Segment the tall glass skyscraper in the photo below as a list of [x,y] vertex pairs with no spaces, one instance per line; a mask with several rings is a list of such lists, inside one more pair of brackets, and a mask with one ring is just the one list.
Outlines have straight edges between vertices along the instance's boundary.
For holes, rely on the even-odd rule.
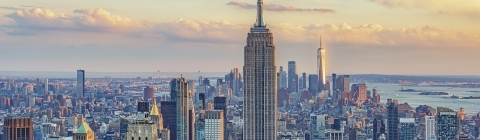
[[77,70],[77,94],[80,98],[81,95],[81,97],[85,97],[85,71],[83,70]]
[[265,25],[263,18],[263,0],[258,0],[257,5],[257,23],[251,28],[246,41],[247,44],[244,48],[244,65],[243,69],[244,81],[244,106],[243,110],[244,120],[243,140],[277,140],[277,86],[276,63],[276,48],[273,41],[273,35]]
[[195,115],[193,102],[192,97],[193,94],[189,85],[189,82],[183,77],[176,79],[175,90],[177,91],[176,98],[176,126],[176,139],[179,140],[192,140],[194,139],[195,131],[194,125],[195,121]]
[[322,46],[321,36],[320,39],[320,45],[317,51],[317,60],[318,78],[318,91],[320,92],[325,89],[326,79],[326,65],[325,58],[326,60],[325,54],[325,50]]

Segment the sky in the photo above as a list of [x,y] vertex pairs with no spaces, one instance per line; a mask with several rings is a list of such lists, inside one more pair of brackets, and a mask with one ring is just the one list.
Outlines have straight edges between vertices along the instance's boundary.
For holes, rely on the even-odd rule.
[[[54,0],[44,1],[17,0],[0,2],[0,71],[75,71],[79,69],[98,72],[154,72],[158,70],[166,72],[189,72],[196,71],[225,72],[235,68],[243,69],[243,49],[246,44],[247,33],[256,20],[256,0],[181,0],[169,1],[147,0],[142,1],[120,0],[88,0],[76,1]],[[327,73],[350,74],[393,74],[438,75],[480,75],[480,1],[476,0],[264,0],[265,9],[264,18],[268,28],[272,31],[277,52],[277,65],[286,67],[288,61],[297,61],[297,72],[316,73],[316,52],[321,36],[327,59]]]

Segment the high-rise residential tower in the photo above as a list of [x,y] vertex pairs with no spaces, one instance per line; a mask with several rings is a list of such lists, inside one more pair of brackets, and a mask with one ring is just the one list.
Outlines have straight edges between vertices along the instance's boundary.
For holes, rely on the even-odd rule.
[[424,133],[426,140],[436,140],[436,125],[435,116],[425,116],[425,132],[424,130],[425,134]]
[[244,65],[243,69],[244,91],[244,104],[243,111],[244,121],[243,140],[257,140],[261,139],[266,140],[277,140],[277,86],[276,63],[276,48],[273,41],[273,35],[265,25],[263,19],[263,0],[258,0],[257,5],[257,23],[251,28],[246,41],[247,44],[244,49]]
[[299,82],[297,73],[296,68],[296,62],[294,61],[289,61],[288,64],[288,92],[298,92],[298,86],[299,88],[298,84]]
[[326,79],[326,67],[325,69],[326,64],[325,59],[326,59],[325,54],[325,50],[322,45],[322,41],[320,36],[320,42],[319,47],[317,51],[317,63],[318,75],[319,79],[318,82],[319,86],[318,87],[318,91],[321,91],[325,89]]
[[80,98],[81,95],[81,97],[85,97],[85,71],[83,70],[77,70],[77,94]]

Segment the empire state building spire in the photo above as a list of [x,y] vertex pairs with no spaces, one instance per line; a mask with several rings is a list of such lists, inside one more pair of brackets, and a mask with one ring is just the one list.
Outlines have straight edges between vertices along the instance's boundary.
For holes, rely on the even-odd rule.
[[265,26],[263,16],[263,0],[258,0],[257,3],[257,21],[256,26],[259,27],[263,27]]

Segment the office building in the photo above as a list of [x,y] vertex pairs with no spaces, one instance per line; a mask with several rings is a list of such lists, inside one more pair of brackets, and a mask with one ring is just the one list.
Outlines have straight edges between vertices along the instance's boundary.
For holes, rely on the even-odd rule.
[[276,51],[273,39],[273,35],[265,25],[263,19],[263,0],[258,0],[257,5],[257,21],[254,27],[251,28],[247,38],[247,44],[244,49],[244,84],[243,88],[244,94],[244,99],[243,116],[244,120],[243,135],[243,140],[253,140],[264,139],[275,140],[277,137],[277,100]]
[[176,87],[175,87],[177,92],[176,103],[176,114],[177,114],[176,118],[177,122],[176,139],[179,140],[192,140],[194,139],[195,131],[194,125],[195,121],[195,115],[193,103],[192,93],[189,84],[189,82],[183,77],[176,79]]
[[77,87],[76,85],[77,90],[76,91],[78,96],[81,97],[85,97],[85,71],[83,70],[77,70]]
[[437,140],[450,140],[459,139],[459,119],[456,112],[454,110],[444,107],[437,107]]
[[333,99],[339,99],[336,94],[337,88],[336,82],[337,76],[335,73],[332,73],[332,89],[330,95],[329,93],[329,97],[332,97],[333,95]]
[[425,132],[424,130],[425,134],[424,133],[426,140],[436,140],[436,121],[435,116],[425,116]]
[[143,98],[146,102],[147,101],[154,98],[154,88],[149,86],[146,86],[144,89],[144,93]]
[[349,75],[340,75],[342,76],[338,76],[336,80],[335,85],[336,86],[335,89],[340,91],[341,92],[350,92],[350,84]]
[[225,132],[224,115],[222,110],[208,110],[206,111],[205,112],[205,130],[204,128],[205,134],[205,140],[221,140],[225,139]]
[[399,140],[399,123],[398,108],[398,104],[397,104],[394,102],[391,101],[387,103],[387,139],[390,140]]
[[386,133],[386,128],[383,116],[381,115],[376,115],[373,121],[373,140],[379,140],[379,139],[381,135]]
[[366,84],[353,84],[352,87],[352,91],[355,96],[357,102],[361,104],[362,103],[366,101],[367,99],[367,88]]
[[[323,115],[311,114],[310,117],[310,126],[311,134],[310,136],[311,140],[315,140],[323,138],[325,138],[325,131],[326,127],[325,124],[326,124],[325,120],[325,116]],[[317,78],[316,80],[318,80]]]
[[149,116],[149,112],[138,112],[136,119],[135,117],[135,122],[129,124],[127,130],[128,128],[128,131],[126,135],[126,140],[154,140],[158,139],[158,132],[157,125],[151,121]]
[[288,92],[298,92],[298,88],[299,88],[298,84],[299,82],[297,73],[296,68],[296,62],[294,61],[289,61],[288,64]]
[[85,118],[82,118],[81,121],[81,123],[77,130],[75,132],[73,138],[73,140],[95,140],[95,134],[94,132],[87,123]]
[[283,70],[283,66],[281,66],[279,67],[278,78],[278,89],[286,88],[288,87],[287,80],[288,79],[287,76],[287,72]]
[[[178,82],[176,78],[173,78],[170,82],[170,101],[176,101],[177,93],[178,92],[176,86],[177,88],[177,84]],[[204,81],[204,83],[208,83],[209,85],[209,81]],[[207,77],[206,79],[208,80]]]
[[414,118],[401,118],[399,119],[400,123],[400,140],[412,140],[414,139],[416,135],[416,131],[415,120]]
[[242,83],[241,79],[241,75],[238,69],[239,68],[234,68],[230,73],[225,76],[225,81],[228,85],[228,87],[232,90],[232,94],[234,94],[236,96],[240,96],[241,92]]
[[33,140],[34,136],[33,132],[34,132],[32,119],[30,118],[20,118],[6,117],[8,118],[4,118],[3,127],[3,140]]
[[321,91],[325,89],[326,79],[326,63],[325,50],[322,45],[322,41],[320,36],[320,42],[319,47],[317,51],[317,64],[318,78],[318,91]]
[[166,129],[170,130],[170,134],[169,136],[172,140],[176,140],[177,125],[176,108],[176,102],[174,101],[162,101],[161,104],[161,111],[163,118],[163,128]]
[[307,78],[306,73],[302,73],[302,77],[300,81],[301,81],[301,88],[300,86],[301,90],[307,89]]
[[[227,98],[225,97],[214,97],[214,110],[219,110],[224,111],[221,113],[225,116],[222,117],[224,122],[222,122],[222,124],[226,124],[227,118],[226,120],[227,110]],[[225,128],[225,126],[222,126],[222,128]],[[228,131],[224,130],[222,131],[226,132]],[[208,116],[208,111],[207,114]]]
[[318,87],[318,75],[312,74],[310,74],[308,78],[309,79],[308,90],[311,93],[315,96],[315,94],[316,96],[318,92],[319,94]]
[[49,89],[49,80],[47,79],[45,79],[44,86],[45,92],[49,93],[47,92],[51,91]]

